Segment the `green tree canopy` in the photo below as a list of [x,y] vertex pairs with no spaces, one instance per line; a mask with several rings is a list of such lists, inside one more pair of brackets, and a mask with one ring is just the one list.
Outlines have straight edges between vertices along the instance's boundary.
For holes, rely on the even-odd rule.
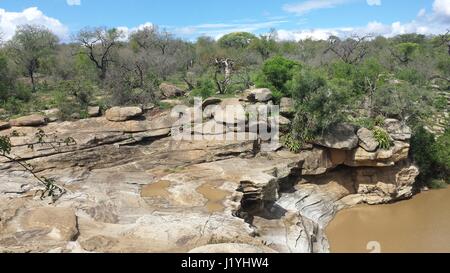
[[258,38],[254,35],[250,33],[246,32],[235,32],[222,36],[218,41],[219,46],[223,47],[224,48],[234,48],[238,49],[243,48],[247,48],[253,41],[257,39]]
[[8,48],[10,51],[12,56],[17,64],[25,70],[31,81],[34,92],[36,90],[35,74],[41,66],[42,62],[48,57],[54,53],[59,39],[49,30],[43,26],[33,25],[23,25],[18,27],[16,33],[12,39],[8,44]]
[[257,78],[256,83],[258,87],[264,87],[271,88],[282,95],[290,96],[289,88],[288,84],[292,79],[296,73],[300,71],[301,67],[300,63],[287,59],[281,56],[275,56],[265,62],[260,73]]

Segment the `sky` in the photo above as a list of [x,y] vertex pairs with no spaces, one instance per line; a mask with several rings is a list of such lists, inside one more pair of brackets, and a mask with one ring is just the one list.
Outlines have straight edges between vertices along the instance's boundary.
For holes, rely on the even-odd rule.
[[116,27],[129,34],[145,26],[157,25],[186,40],[194,40],[200,36],[210,36],[217,39],[228,33],[238,31],[246,31],[258,34],[266,33],[272,28],[277,29],[279,40],[325,39],[332,35],[343,36],[371,34],[389,37],[405,33],[438,34],[450,29],[450,0],[247,0],[0,0],[0,30],[4,40],[10,40],[19,24],[36,24],[43,25],[50,29],[64,41],[70,41],[72,35],[81,29],[95,26]]

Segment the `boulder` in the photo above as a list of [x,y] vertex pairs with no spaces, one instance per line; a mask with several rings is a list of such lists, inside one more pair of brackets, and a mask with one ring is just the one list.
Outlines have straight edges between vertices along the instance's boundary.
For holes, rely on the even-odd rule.
[[61,241],[72,241],[78,233],[77,225],[77,221],[75,213],[72,209],[51,207],[42,207],[26,212],[21,219],[21,226],[24,231],[30,231],[41,230],[47,232],[47,236],[54,240]]
[[210,98],[209,98],[203,101],[202,108],[204,109],[209,106],[212,105],[217,105],[221,103],[222,101],[221,99],[212,97]]
[[290,98],[282,98],[280,102],[280,114],[287,117],[291,117],[294,113],[295,112],[293,100]]
[[0,122],[0,130],[2,130],[9,129],[11,126],[9,122],[1,121]]
[[325,132],[323,136],[314,142],[314,144],[325,147],[334,149],[351,150],[355,149],[359,145],[359,140],[355,132],[356,130],[354,126],[346,124],[339,124],[332,127]]
[[117,122],[125,121],[142,115],[143,113],[142,109],[138,107],[114,107],[112,108],[107,110],[106,113],[106,119],[110,121]]
[[252,102],[267,102],[273,99],[272,93],[269,89],[265,88],[260,88],[262,89],[253,89],[248,91],[249,95],[248,93],[247,99]]
[[214,114],[214,118],[218,123],[227,124],[241,124],[246,122],[247,118],[245,110],[238,100],[234,99],[224,100],[221,105],[221,107],[216,108]]
[[159,87],[164,97],[169,98],[176,97],[180,97],[185,95],[185,91],[181,89],[174,85],[166,83],[162,83]]
[[89,118],[90,117],[96,117],[100,116],[101,113],[100,108],[99,106],[89,106],[87,110]]
[[358,130],[357,135],[360,141],[359,143],[360,147],[361,147],[368,152],[373,152],[377,150],[379,146],[379,145],[378,141],[374,138],[374,135],[372,131],[366,128],[362,128]]
[[13,127],[35,127],[44,125],[48,122],[45,116],[37,114],[33,114],[33,115],[26,116],[11,120],[10,121],[10,125]]
[[43,112],[44,114],[47,118],[49,122],[54,122],[58,120],[59,119],[60,111],[59,109],[55,108],[54,109],[44,110]]
[[395,119],[386,119],[384,123],[384,126],[386,130],[391,136],[394,140],[404,141],[409,140],[411,139],[412,133],[411,129],[408,126],[401,122]]

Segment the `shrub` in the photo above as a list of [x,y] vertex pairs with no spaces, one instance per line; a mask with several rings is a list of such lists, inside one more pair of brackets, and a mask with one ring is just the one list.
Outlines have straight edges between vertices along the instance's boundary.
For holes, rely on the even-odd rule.
[[288,84],[292,79],[296,73],[300,71],[301,66],[300,63],[287,59],[281,56],[277,56],[270,59],[265,62],[261,71],[258,75],[255,81],[257,87],[264,88],[269,88],[282,94],[286,96],[290,96],[289,88]]
[[393,142],[389,134],[383,129],[379,127],[376,127],[372,130],[373,132],[374,137],[379,144],[379,147],[382,149],[388,150],[389,149],[393,146]]
[[437,172],[439,173],[439,177],[443,179],[448,183],[450,183],[450,130],[447,130],[444,134],[437,139],[435,146],[436,158],[435,157],[437,168]]
[[445,180],[441,179],[433,179],[428,183],[428,187],[432,189],[442,189],[447,187],[448,181],[446,182]]
[[398,79],[406,81],[412,84],[423,84],[426,80],[424,75],[420,74],[417,70],[410,68],[405,68],[399,70],[396,75]]
[[436,140],[434,135],[426,130],[422,127],[418,127],[414,132],[411,142],[411,154],[413,159],[420,169],[420,174],[418,178],[418,182],[431,188],[441,188],[444,184],[444,182],[449,183],[450,171],[450,132],[448,129],[445,134]]
[[77,79],[75,80],[61,81],[56,85],[54,93],[54,102],[56,106],[60,111],[59,112],[60,117],[63,121],[71,118],[73,114],[76,114],[83,118],[87,117],[87,108],[92,98],[94,87],[88,82],[81,79]]
[[216,93],[216,89],[212,80],[205,78],[198,80],[196,87],[192,90],[191,95],[192,98],[197,97],[201,97],[202,99],[206,99],[212,96]]
[[291,151],[295,153],[301,152],[300,151],[301,149],[304,144],[299,139],[299,138],[294,137],[292,133],[289,133],[281,137],[282,144]]

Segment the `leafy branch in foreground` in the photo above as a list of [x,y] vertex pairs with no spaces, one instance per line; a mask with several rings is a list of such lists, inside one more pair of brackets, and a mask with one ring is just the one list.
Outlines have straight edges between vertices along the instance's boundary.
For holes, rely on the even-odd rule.
[[[12,148],[11,139],[7,136],[0,136],[0,156],[8,160],[21,166],[24,170],[32,175],[39,183],[44,189],[38,190],[41,194],[40,198],[42,200],[47,197],[52,198],[52,201],[55,202],[63,195],[67,192],[65,188],[57,184],[54,179],[48,178],[42,176],[38,176],[34,170],[35,168],[24,160],[18,157],[11,154]],[[76,141],[71,137],[64,139],[59,139],[55,136],[53,136],[53,141],[45,141],[49,136],[45,134],[44,130],[39,129],[35,136],[37,139],[37,144],[42,145],[46,144],[51,146],[54,150],[58,151],[63,144],[67,146],[76,144]],[[34,149],[34,144],[30,144],[27,148]]]

